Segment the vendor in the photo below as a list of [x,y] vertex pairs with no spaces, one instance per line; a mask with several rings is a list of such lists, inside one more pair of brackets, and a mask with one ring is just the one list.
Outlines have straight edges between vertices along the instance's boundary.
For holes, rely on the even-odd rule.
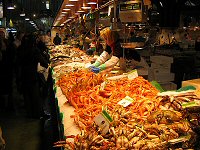
[[119,34],[115,31],[113,31],[108,27],[104,29],[100,32],[100,36],[106,43],[106,49],[101,53],[100,57],[98,57],[94,64],[93,63],[90,67],[92,72],[98,73],[103,70],[110,68],[113,68],[119,61],[123,56],[123,50],[120,44]]

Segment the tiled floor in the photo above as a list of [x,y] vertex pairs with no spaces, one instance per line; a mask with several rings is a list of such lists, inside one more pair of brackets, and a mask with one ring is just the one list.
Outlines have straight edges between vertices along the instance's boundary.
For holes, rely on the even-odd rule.
[[52,148],[52,144],[54,139],[53,136],[53,131],[52,122],[51,118],[35,119],[31,119],[27,117],[26,116],[25,108],[23,106],[23,98],[20,99],[17,94],[15,94],[14,99],[14,108],[10,110],[10,108],[5,110],[5,106],[1,106],[6,104],[1,102],[5,100],[3,100],[1,96],[0,99],[0,125],[3,131],[3,136],[6,142],[6,150],[51,150]]
[[6,150],[40,150],[42,145],[42,127],[41,120],[37,119],[29,119],[22,116],[17,115],[14,113],[2,111],[0,113],[0,124],[2,128],[3,132],[3,136],[6,142]]

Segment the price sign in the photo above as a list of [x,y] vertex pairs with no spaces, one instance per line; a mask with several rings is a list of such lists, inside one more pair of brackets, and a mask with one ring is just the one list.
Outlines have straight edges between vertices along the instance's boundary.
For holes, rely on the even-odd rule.
[[134,101],[131,97],[127,96],[125,98],[118,102],[118,104],[124,106],[122,107],[127,107],[128,106]]
[[138,77],[138,73],[136,69],[132,70],[132,71],[128,73],[128,79],[132,80]]
[[106,134],[108,132],[110,124],[112,121],[112,119],[109,115],[104,109],[101,113],[94,118],[94,121],[99,128],[101,129],[102,133],[102,134]]

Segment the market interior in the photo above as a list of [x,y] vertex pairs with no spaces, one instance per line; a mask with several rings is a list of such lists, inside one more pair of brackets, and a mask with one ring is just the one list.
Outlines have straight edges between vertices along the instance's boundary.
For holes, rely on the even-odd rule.
[[[70,149],[132,149],[168,149],[200,149],[199,137],[200,131],[199,109],[200,103],[200,0],[194,0],[96,0],[0,0],[0,133],[0,150],[48,150],[69,148]],[[99,116],[105,119],[103,124],[98,124]]]

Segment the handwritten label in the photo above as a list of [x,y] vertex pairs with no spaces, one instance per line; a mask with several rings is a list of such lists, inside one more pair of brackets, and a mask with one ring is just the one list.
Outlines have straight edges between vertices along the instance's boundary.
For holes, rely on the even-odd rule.
[[136,69],[133,70],[128,73],[128,79],[132,80],[133,79],[134,79],[138,77],[138,73]]
[[124,106],[122,107],[127,107],[128,106],[134,101],[131,97],[127,96],[126,97],[122,99],[122,100],[118,102],[118,104]]
[[94,121],[99,128],[101,129],[101,133],[104,134],[106,134],[108,132],[110,125],[110,124],[112,121],[112,119],[109,115],[104,109],[101,113],[94,118]]

